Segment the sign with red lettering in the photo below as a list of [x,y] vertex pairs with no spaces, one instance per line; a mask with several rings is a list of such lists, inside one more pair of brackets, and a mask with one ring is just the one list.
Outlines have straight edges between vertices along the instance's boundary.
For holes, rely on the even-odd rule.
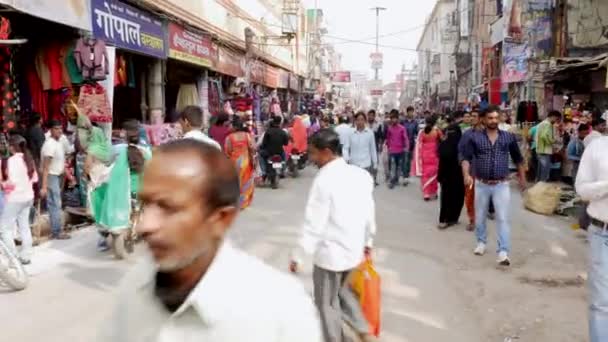
[[210,37],[204,35],[184,28],[174,23],[169,23],[168,27],[169,39],[169,58],[172,58],[208,68],[212,68],[216,64],[218,57],[217,47],[212,42]]

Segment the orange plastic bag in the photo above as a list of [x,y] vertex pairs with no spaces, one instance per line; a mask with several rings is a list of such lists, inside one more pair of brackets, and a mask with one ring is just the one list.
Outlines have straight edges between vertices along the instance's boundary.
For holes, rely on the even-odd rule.
[[370,328],[370,333],[378,338],[380,331],[380,314],[381,292],[381,280],[374,266],[370,256],[367,256],[365,260],[353,273],[351,281],[351,286],[354,292],[359,298],[363,313],[369,324]]

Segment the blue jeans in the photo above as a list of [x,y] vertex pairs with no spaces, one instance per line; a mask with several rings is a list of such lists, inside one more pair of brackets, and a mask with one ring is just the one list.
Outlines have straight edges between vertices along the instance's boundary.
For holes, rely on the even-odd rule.
[[49,214],[51,228],[51,232],[52,236],[56,236],[60,234],[62,229],[62,209],[61,192],[62,176],[48,175],[47,193],[46,200],[47,209]]
[[552,164],[551,161],[551,155],[549,154],[537,154],[538,164],[538,180],[541,181],[545,182],[549,181],[550,177]]
[[495,209],[495,219],[497,227],[498,243],[498,252],[503,251],[509,253],[511,248],[510,243],[510,201],[511,197],[509,183],[504,182],[494,185],[485,184],[476,180],[475,187],[475,205],[476,227],[476,233],[477,243],[481,242],[487,245],[487,227],[486,223],[490,200],[493,202]]
[[[32,235],[29,220],[30,210],[33,204],[32,200],[24,202],[9,202],[5,203],[4,210],[0,219],[0,236],[7,247],[12,251],[14,255],[19,255],[22,260],[30,260],[32,251]],[[13,236],[15,225],[17,225],[22,244],[21,254],[18,254],[14,241],[14,236]]]
[[590,302],[589,315],[589,328],[590,342],[601,342],[608,341],[608,229],[604,229],[591,225],[588,233],[590,252],[589,275],[589,298]]
[[409,178],[410,174],[411,164],[411,160],[412,152],[408,151],[407,150],[404,154],[402,166],[402,170],[403,176],[405,179]]
[[404,160],[405,154],[405,153],[401,152],[403,153],[390,153],[389,156],[389,163],[391,171],[391,179],[390,184],[394,186],[398,183],[400,174],[402,174],[403,170],[402,165]]

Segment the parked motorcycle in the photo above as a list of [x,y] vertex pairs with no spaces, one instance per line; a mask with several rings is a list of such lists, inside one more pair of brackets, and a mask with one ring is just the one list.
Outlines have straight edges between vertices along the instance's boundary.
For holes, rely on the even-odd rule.
[[284,163],[282,157],[279,155],[275,155],[268,158],[267,177],[268,182],[269,182],[272,189],[278,189],[279,175],[281,174],[284,167]]
[[25,289],[27,285],[28,279],[27,274],[22,264],[19,260],[0,239],[0,281],[17,291]]

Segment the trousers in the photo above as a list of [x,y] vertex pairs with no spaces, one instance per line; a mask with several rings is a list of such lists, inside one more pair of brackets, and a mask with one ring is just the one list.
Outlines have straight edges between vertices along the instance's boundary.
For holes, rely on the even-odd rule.
[[369,332],[369,325],[362,312],[359,304],[347,281],[350,271],[337,272],[326,270],[314,265],[313,272],[314,294],[315,303],[319,312],[324,339],[325,342],[353,342],[343,328],[343,321],[350,325],[356,331],[361,334]]
[[589,328],[590,342],[601,342],[608,341],[608,230],[603,228],[597,227],[592,225],[589,229],[588,237],[589,241],[589,253],[590,257],[589,268],[589,299],[590,303],[589,314]]
[[[32,252],[32,235],[29,221],[30,211],[33,204],[33,199],[25,202],[6,202],[0,221],[0,235],[3,241],[13,254],[19,256],[21,260],[30,260]],[[21,253],[19,255],[17,252],[13,236],[15,225],[17,226],[22,245]]]

